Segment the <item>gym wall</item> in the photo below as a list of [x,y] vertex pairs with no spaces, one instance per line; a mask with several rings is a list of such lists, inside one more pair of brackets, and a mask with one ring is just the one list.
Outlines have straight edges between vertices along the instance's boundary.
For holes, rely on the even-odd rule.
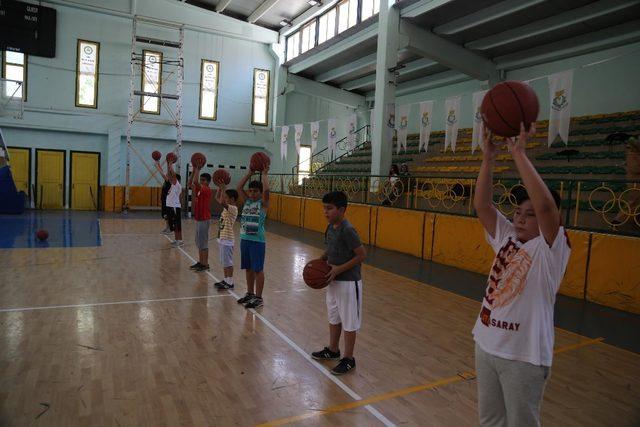
[[[488,274],[494,258],[493,252],[485,239],[484,229],[476,218],[356,204],[349,204],[346,216],[358,231],[364,243],[482,274]],[[560,288],[560,294],[589,301],[628,312],[640,313],[640,267],[637,262],[637,255],[640,251],[640,238],[627,237],[573,230],[568,230],[572,251],[567,270]],[[326,225],[320,200],[277,194],[273,194],[268,215],[270,219],[324,233]]]

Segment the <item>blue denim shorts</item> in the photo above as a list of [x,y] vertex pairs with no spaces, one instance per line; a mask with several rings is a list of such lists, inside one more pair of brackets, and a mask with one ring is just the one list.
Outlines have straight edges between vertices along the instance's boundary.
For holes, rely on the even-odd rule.
[[246,270],[251,270],[257,273],[263,271],[264,267],[266,245],[265,242],[259,242],[241,239],[241,269]]

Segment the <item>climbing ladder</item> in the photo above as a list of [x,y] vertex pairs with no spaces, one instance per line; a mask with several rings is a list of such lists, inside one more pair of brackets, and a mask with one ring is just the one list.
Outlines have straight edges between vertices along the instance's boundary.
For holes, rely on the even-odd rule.
[[[130,67],[130,94],[128,106],[126,163],[125,180],[125,195],[124,212],[128,211],[130,206],[131,154],[137,156],[151,176],[155,178],[155,171],[153,167],[148,165],[145,159],[137,150],[132,140],[132,127],[138,122],[172,126],[176,128],[176,145],[173,152],[177,155],[176,169],[179,174],[182,142],[184,62],[184,25],[136,15],[133,20]],[[158,76],[158,84],[153,92],[145,91],[142,82],[139,90],[136,89],[138,82],[148,80],[149,70],[145,68],[145,53],[143,48],[148,45],[161,47],[175,52],[174,56],[167,56],[162,52]],[[154,118],[147,116],[141,109],[142,103],[154,98],[159,99],[158,116],[164,111],[169,119]],[[167,29],[176,32],[177,40],[166,40],[139,34],[142,31],[165,33]],[[162,93],[167,83],[175,82],[176,94]]]

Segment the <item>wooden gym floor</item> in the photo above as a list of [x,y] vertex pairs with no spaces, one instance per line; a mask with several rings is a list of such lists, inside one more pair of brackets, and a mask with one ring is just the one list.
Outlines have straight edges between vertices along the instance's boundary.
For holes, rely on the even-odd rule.
[[[268,232],[265,306],[256,313],[237,306],[233,293],[216,291],[212,285],[221,272],[217,265],[217,244],[210,241],[211,274],[189,272],[188,267],[194,262],[193,223],[184,222],[185,248],[170,249],[168,239],[157,233],[164,224],[154,219],[101,219],[101,247],[0,249],[0,425],[152,425],[209,425],[216,426],[287,425],[416,425],[468,426],[477,425],[472,329],[480,303],[370,266],[364,266],[364,322],[356,347],[356,372],[339,378],[329,375],[326,366],[310,360],[306,354],[326,344],[328,334],[323,291],[307,290],[300,277],[305,262],[321,254],[321,249]],[[556,332],[556,354],[543,405],[544,425],[637,425],[640,421],[640,354],[608,345],[605,340],[587,338],[558,328]],[[243,294],[245,287],[243,275],[236,274],[236,294]]]

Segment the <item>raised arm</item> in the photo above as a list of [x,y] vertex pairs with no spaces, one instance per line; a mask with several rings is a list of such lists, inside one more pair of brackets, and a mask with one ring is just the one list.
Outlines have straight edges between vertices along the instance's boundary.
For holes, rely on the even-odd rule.
[[253,170],[249,170],[245,176],[241,179],[237,186],[238,198],[239,205],[243,205],[245,201],[248,196],[244,189],[245,186],[253,174]]
[[264,209],[266,210],[269,208],[270,198],[269,177],[268,176],[269,169],[269,166],[268,166],[262,171],[261,176],[262,184],[263,188],[263,192],[262,196],[263,204]]
[[217,190],[216,197],[217,202],[223,206],[223,208],[227,209],[229,204],[225,203],[223,195],[226,191],[226,184],[222,183],[217,184],[219,185]]
[[483,158],[475,189],[474,200],[474,207],[482,225],[492,238],[495,238],[497,215],[497,210],[493,203],[493,170],[495,165],[496,151],[496,146],[493,141],[493,137],[491,133],[485,126],[483,129]]
[[175,184],[177,181],[177,179],[175,171],[173,169],[173,165],[169,162],[167,162],[167,180],[171,182],[171,184]]
[[187,186],[193,189],[194,190],[198,190],[199,186],[199,180],[200,170],[201,169],[194,167],[189,177],[188,181]]
[[155,161],[155,163],[154,163],[156,168],[159,172],[165,181],[169,181],[169,179],[168,174],[165,174],[159,162],[160,161]]
[[526,154],[526,147],[527,141],[535,132],[535,126],[533,123],[528,132],[521,122],[520,134],[517,140],[512,139],[508,142],[511,153],[521,178],[526,189],[534,209],[540,230],[548,245],[551,246],[555,240],[560,226],[560,216],[556,205],[552,195],[547,186],[542,179],[529,159]]

